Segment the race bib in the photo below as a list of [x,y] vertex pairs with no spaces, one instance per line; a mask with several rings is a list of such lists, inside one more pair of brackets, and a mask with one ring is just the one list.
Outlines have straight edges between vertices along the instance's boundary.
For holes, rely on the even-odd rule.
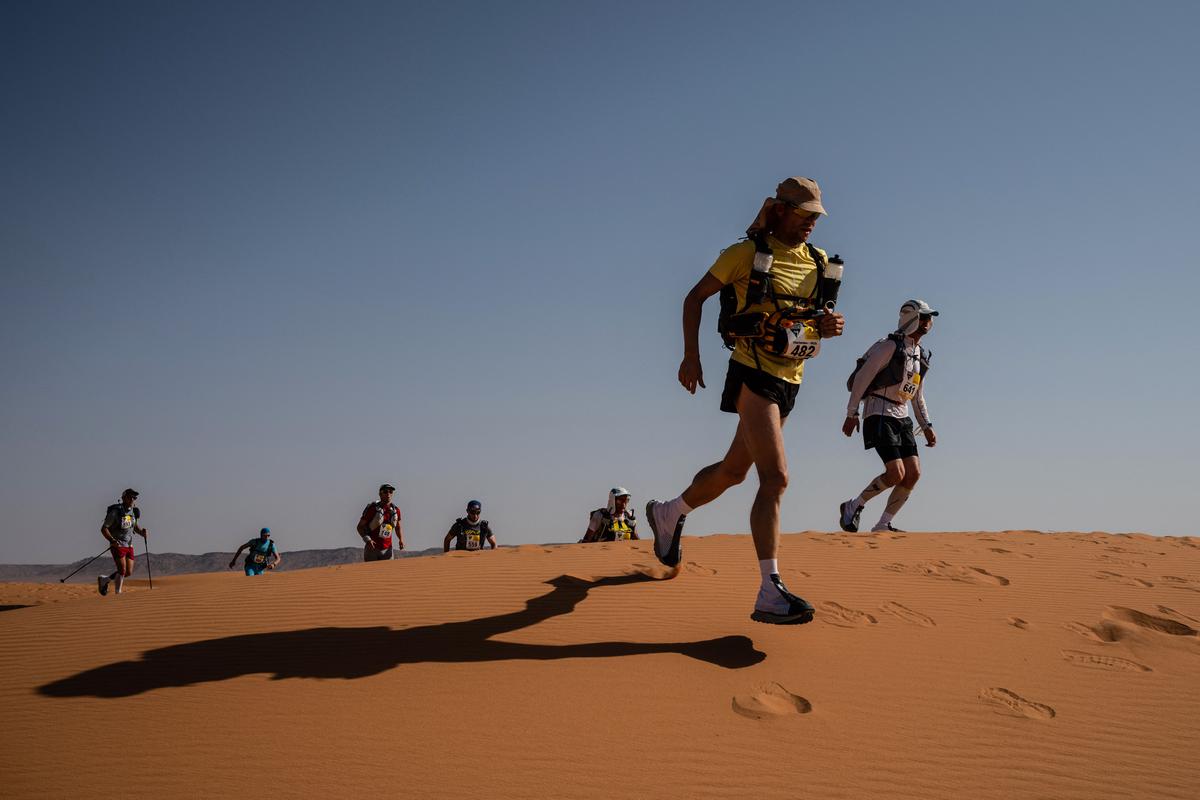
[[899,397],[903,402],[907,402],[913,399],[920,385],[921,379],[921,374],[909,374],[901,384],[899,392]]
[[128,530],[132,528],[134,523],[134,516],[127,514],[122,517],[121,526],[122,530]]
[[388,541],[392,538],[394,531],[394,525],[387,523],[381,526],[378,531],[378,537],[384,541]]
[[266,555],[261,553],[256,553],[253,557],[253,562],[256,564],[264,564],[266,561]]
[[469,531],[466,535],[466,550],[479,550],[481,541],[481,532]]
[[785,341],[782,356],[796,360],[806,360],[814,357],[820,353],[821,341],[817,329],[809,325],[795,326],[784,331]]
[[622,529],[614,525],[611,531],[614,541],[629,540],[630,538],[630,530],[626,527]]

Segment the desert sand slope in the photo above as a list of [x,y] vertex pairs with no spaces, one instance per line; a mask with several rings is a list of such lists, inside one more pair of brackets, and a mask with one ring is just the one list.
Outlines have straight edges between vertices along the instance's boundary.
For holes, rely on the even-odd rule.
[[[748,536],[686,538],[684,568],[674,580],[657,580],[647,543],[520,548],[245,578],[235,574],[174,577],[120,597],[78,597],[0,612],[0,701],[5,745],[0,752],[3,797],[432,797],[1195,798],[1200,779],[1200,540],[1133,535],[1004,533],[886,535],[798,534],[784,537],[785,579],[819,608],[816,622],[800,627],[763,626],[747,619],[759,575]],[[2,605],[21,605],[19,588],[0,596]]]

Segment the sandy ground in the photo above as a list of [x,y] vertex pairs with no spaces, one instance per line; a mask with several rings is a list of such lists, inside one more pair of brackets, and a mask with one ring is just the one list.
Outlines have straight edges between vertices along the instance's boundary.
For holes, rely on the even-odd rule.
[[429,797],[1196,798],[1200,780],[1200,539],[1131,535],[1009,533],[786,535],[781,556],[786,581],[818,607],[817,620],[806,626],[768,627],[748,620],[758,580],[757,564],[747,536],[685,538],[683,571],[664,581],[646,542],[519,548],[244,578],[238,574],[180,576],[105,599],[81,586],[0,584],[0,606],[28,606],[0,612],[0,772],[3,797]]

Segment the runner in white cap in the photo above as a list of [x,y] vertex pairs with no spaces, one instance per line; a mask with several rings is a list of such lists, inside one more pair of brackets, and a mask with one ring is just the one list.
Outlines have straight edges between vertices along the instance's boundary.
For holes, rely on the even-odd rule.
[[584,542],[638,540],[636,515],[630,505],[631,496],[628,490],[621,487],[615,487],[610,490],[606,507],[597,509],[590,514],[588,527],[582,540]]
[[884,511],[872,532],[900,531],[890,523],[908,499],[920,476],[920,461],[909,408],[910,403],[928,447],[935,446],[937,439],[929,419],[924,392],[931,354],[918,343],[932,329],[933,319],[939,313],[922,300],[908,300],[901,306],[897,330],[874,344],[859,361],[847,382],[850,395],[842,431],[849,438],[859,427],[859,404],[864,404],[862,428],[865,449],[876,449],[884,464],[884,470],[856,497],[840,504],[840,527],[847,532],[857,532],[862,509],[867,502],[888,488],[892,489]]

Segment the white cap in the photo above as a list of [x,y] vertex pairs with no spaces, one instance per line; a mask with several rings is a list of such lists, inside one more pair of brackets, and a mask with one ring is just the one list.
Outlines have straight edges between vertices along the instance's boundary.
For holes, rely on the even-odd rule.
[[900,309],[897,330],[906,335],[912,334],[915,330],[921,316],[938,316],[939,312],[930,307],[924,300],[916,299],[909,299],[903,303]]

